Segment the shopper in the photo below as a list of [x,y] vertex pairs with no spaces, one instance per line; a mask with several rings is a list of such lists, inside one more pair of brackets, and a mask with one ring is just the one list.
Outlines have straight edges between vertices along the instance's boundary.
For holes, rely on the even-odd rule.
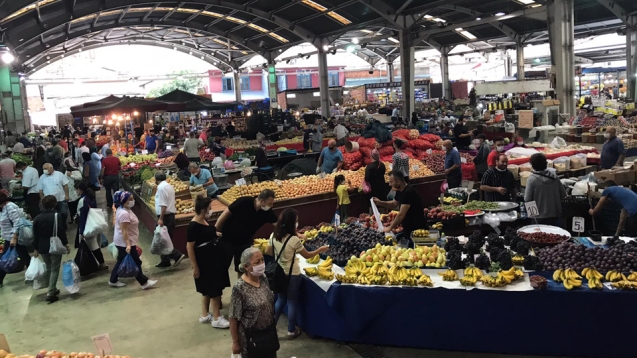
[[85,162],[84,158],[83,153],[85,153],[89,154],[89,160],[90,158],[90,151],[86,144],[86,141],[83,141],[80,145],[80,146],[77,151],[76,149],[76,154],[79,166],[83,168],[83,166]]
[[33,163],[34,168],[38,171],[38,175],[41,176],[43,173],[43,166],[46,162],[45,153],[44,147],[38,146],[35,150],[34,154]]
[[103,145],[101,149],[101,155],[104,157],[106,157],[107,154],[106,153],[114,143],[115,142],[113,138],[112,138],[108,140],[108,142]]
[[348,193],[350,182],[346,180],[344,175],[336,175],[334,179],[334,191],[337,195],[337,202],[336,209],[339,214],[341,222],[343,222],[347,219],[348,215],[348,207],[351,202],[349,198],[349,193]]
[[109,282],[109,286],[118,288],[126,285],[118,280],[118,271],[122,262],[127,255],[130,255],[137,265],[139,270],[135,277],[143,290],[150,288],[156,284],[158,280],[151,280],[144,275],[142,271],[142,262],[139,257],[137,247],[139,240],[139,221],[137,217],[131,209],[135,203],[134,199],[131,193],[124,191],[118,191],[114,194],[113,201],[116,208],[114,232],[113,241],[118,251],[117,261],[111,273]]
[[482,132],[475,137],[473,141],[474,146],[478,152],[475,158],[474,157],[474,162],[478,176],[480,180],[488,168],[487,160],[491,150],[490,145],[486,141],[486,137]]
[[37,171],[33,166],[28,166],[23,162],[16,162],[16,170],[21,171],[22,173],[22,188],[24,191],[24,197],[27,208],[27,212],[31,217],[32,220],[39,212],[39,205],[40,199],[38,187],[39,176]]
[[525,202],[534,201],[538,209],[538,215],[534,217],[539,223],[561,227],[561,218],[562,210],[561,201],[567,196],[564,187],[553,171],[547,170],[547,161],[545,156],[541,153],[536,153],[531,156],[530,161],[533,170],[532,175],[528,177],[525,192]]
[[69,224],[73,223],[73,220],[77,212],[80,197],[77,193],[75,189],[78,184],[82,181],[82,176],[80,172],[77,167],[75,167],[73,162],[69,155],[70,155],[68,151],[66,154],[68,161],[66,161],[66,175],[69,182],[68,184],[69,190],[69,199],[68,203],[69,211]]
[[85,240],[89,249],[99,264],[99,270],[107,270],[109,267],[105,265],[105,261],[101,249],[101,235],[96,235],[88,237],[84,235],[88,215],[91,208],[98,208],[94,191],[84,182],[79,182],[74,191],[79,196],[78,203],[78,227],[75,239],[75,248],[79,248],[80,240]]
[[175,158],[174,162],[177,166],[180,172],[184,171],[183,172],[185,176],[189,173],[187,173],[188,167],[190,162],[188,158],[183,152],[179,152]]
[[417,192],[409,185],[405,182],[404,177],[401,171],[393,170],[389,173],[392,184],[392,189],[396,191],[396,196],[394,200],[390,201],[382,201],[374,197],[375,204],[392,210],[399,206],[399,213],[388,227],[383,230],[386,232],[390,232],[401,224],[403,228],[402,237],[409,240],[411,237],[411,232],[418,229],[428,229],[421,199]]
[[[176,211],[176,201],[174,187],[166,181],[166,174],[161,171],[155,174],[155,180],[157,187],[155,197],[155,210],[158,218],[157,225],[161,227],[165,225],[172,241],[174,238],[174,230],[176,223],[175,219]],[[171,267],[171,260],[174,260],[172,267],[177,267],[185,257],[183,254],[176,249],[174,249],[172,253],[168,255],[161,255],[161,262],[155,267],[162,268],[166,268]]]
[[190,132],[190,137],[185,141],[183,149],[188,158],[190,162],[198,163],[202,162],[200,158],[199,153],[200,148],[204,146],[204,142],[200,139],[196,138],[196,132]]
[[155,135],[155,133],[153,129],[151,129],[148,136],[146,136],[145,141],[145,148],[148,152],[148,154],[153,154],[159,147],[159,140]]
[[[229,328],[229,321],[220,314],[222,292],[227,287],[231,287],[227,267],[224,267],[224,251],[217,243],[217,237],[215,227],[210,225],[206,219],[212,212],[211,204],[212,199],[199,196],[195,201],[195,215],[189,225],[187,232],[187,250],[193,270],[193,275],[197,292],[203,295],[202,300],[200,323],[210,323],[213,328]],[[212,311],[209,309],[212,300]]]
[[[589,210],[589,214],[593,216],[597,215],[605,205],[608,199],[619,204],[622,208],[621,211],[619,224],[616,230],[615,236],[622,236],[637,237],[637,194],[633,191],[627,188],[619,186],[613,181],[606,181],[598,186],[600,189],[604,187],[601,197],[595,208]],[[625,232],[622,232],[626,226]]]
[[13,147],[16,143],[16,138],[10,130],[7,130],[5,138],[5,142],[7,147],[9,148]]
[[322,130],[320,125],[315,123],[313,126],[312,131],[312,135],[309,141],[310,141],[310,149],[314,152],[320,152],[322,149],[323,141],[323,137]]
[[[265,266],[263,255],[257,248],[249,247],[240,254],[240,263],[238,267],[242,274],[233,287],[229,311],[230,325],[230,331],[232,339],[232,354],[239,354],[243,357],[256,358],[252,355],[249,355],[248,342],[247,336],[260,335],[266,335],[269,339],[278,341],[275,324],[274,295],[269,286],[268,281],[264,274]],[[276,358],[276,350],[256,356],[260,358]],[[278,342],[273,342],[278,346]]]
[[333,139],[328,142],[328,147],[323,148],[319,157],[318,162],[317,169],[317,173],[322,172],[328,174],[340,170],[343,164],[343,156],[342,152],[336,147],[336,143]]
[[[46,266],[46,281],[48,281],[48,291],[46,297],[46,301],[50,303],[57,302],[60,291],[57,288],[57,283],[59,276],[63,254],[50,254],[50,237],[57,236],[66,248],[67,252],[70,252],[66,231],[67,227],[66,221],[63,215],[59,215],[56,211],[57,201],[56,197],[52,195],[48,195],[41,199],[44,210],[40,214],[36,216],[33,222],[33,243],[34,251],[33,256],[37,258],[40,253]],[[57,226],[57,231],[54,230]]]
[[329,246],[323,246],[314,251],[308,252],[305,248],[297,232],[298,224],[298,215],[297,211],[291,208],[287,208],[281,214],[276,224],[273,236],[270,238],[269,245],[266,250],[266,254],[274,257],[287,276],[288,282],[288,287],[287,292],[282,293],[278,293],[275,305],[275,323],[277,322],[287,303],[288,330],[287,339],[293,339],[297,337],[301,334],[300,329],[296,326],[299,309],[300,287],[301,281],[301,271],[297,254],[306,259],[310,259],[321,253],[328,252]]
[[493,149],[489,155],[488,156],[487,163],[489,168],[494,168],[496,165],[497,159],[500,154],[504,152],[504,140],[502,137],[498,137],[494,139],[494,145]]
[[457,148],[464,149],[468,148],[471,141],[472,131],[471,133],[466,129],[466,125],[464,117],[460,117],[455,125],[453,130],[455,138],[455,143]]
[[55,196],[57,203],[57,212],[63,215],[65,220],[68,218],[69,214],[68,204],[69,196],[69,187],[68,189],[69,180],[66,175],[54,170],[53,165],[49,163],[45,163],[43,167],[44,173],[39,179],[38,184],[39,193],[41,200],[44,196],[51,195]]
[[64,151],[62,147],[58,145],[58,140],[54,138],[51,142],[51,147],[45,150],[45,157],[47,162],[52,164],[54,170],[59,171],[61,170],[62,163],[63,161]]
[[398,138],[393,141],[393,147],[395,152],[392,157],[392,169],[402,171],[403,175],[407,182],[409,182],[409,158],[405,152],[402,152],[406,142]]
[[619,166],[623,167],[623,165],[626,155],[626,151],[624,147],[623,143],[616,135],[616,128],[612,127],[607,127],[604,136],[607,139],[602,148],[601,159],[601,165],[602,169],[610,169],[615,166]]
[[368,165],[365,169],[365,180],[371,188],[371,192],[367,195],[370,199],[374,197],[381,198],[386,198],[388,193],[390,189],[386,182],[384,177],[386,170],[385,165],[380,160],[380,155],[378,149],[373,149],[371,153],[371,157],[373,162]]
[[334,131],[337,141],[337,146],[342,146],[346,143],[349,132],[345,126],[343,124],[343,120],[339,121],[337,125],[335,126]]
[[484,201],[492,202],[505,201],[516,201],[516,197],[515,180],[512,173],[507,169],[508,159],[505,154],[500,154],[495,168],[491,168],[487,170],[482,178],[480,188],[484,193]]
[[207,197],[212,198],[216,197],[216,194],[218,190],[217,186],[214,182],[212,175],[208,169],[201,169],[195,162],[190,163],[188,168],[190,173],[190,180],[189,182],[191,186],[202,185],[207,192]]
[[0,161],[0,185],[3,187],[1,188],[11,192],[9,185],[11,180],[15,179],[16,162],[11,158],[11,152],[7,151],[2,154],[2,158]]
[[102,161],[102,167],[100,175],[102,179],[105,190],[107,204],[107,208],[111,209],[113,205],[112,197],[112,193],[113,193],[119,190],[119,175],[120,171],[121,163],[119,158],[114,156],[111,149],[107,149],[105,153],[106,153],[106,157]]
[[239,269],[240,256],[242,252],[253,244],[253,236],[264,224],[269,223],[273,224],[277,222],[277,218],[272,209],[275,198],[275,192],[269,189],[265,189],[256,197],[252,197],[248,196],[239,198],[226,208],[216,222],[216,231],[222,234],[220,241],[226,250],[226,261],[225,268],[227,271],[234,257],[234,263],[236,272],[240,272]]
[[460,155],[456,148],[454,148],[452,143],[450,140],[446,140],[442,143],[445,150],[444,172],[447,178],[448,189],[456,188],[461,186],[462,179],[462,175]]
[[[30,258],[28,248],[18,243],[19,230],[18,225],[20,218],[22,217],[20,208],[14,203],[9,201],[7,193],[3,191],[0,191],[0,235],[5,239],[4,244],[3,251],[5,254],[10,247],[14,247],[20,259],[24,266],[28,266],[30,262]],[[3,285],[3,281],[7,273],[0,269],[0,289]]]

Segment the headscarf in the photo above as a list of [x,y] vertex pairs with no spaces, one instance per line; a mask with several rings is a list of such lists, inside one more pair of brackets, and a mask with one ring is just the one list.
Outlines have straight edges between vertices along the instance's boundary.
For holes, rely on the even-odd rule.
[[371,157],[373,160],[378,162],[378,168],[380,168],[380,154],[378,150],[376,148],[371,151]]
[[117,208],[121,207],[124,203],[128,201],[128,199],[133,195],[129,192],[125,191],[117,191],[113,196],[113,202],[116,208]]

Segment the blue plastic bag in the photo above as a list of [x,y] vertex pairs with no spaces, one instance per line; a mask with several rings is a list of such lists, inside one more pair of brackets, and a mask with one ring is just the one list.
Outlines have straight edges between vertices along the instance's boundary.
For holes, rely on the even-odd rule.
[[105,235],[102,232],[101,236],[101,240],[100,247],[103,248],[107,247],[109,244],[109,243]]
[[139,268],[129,253],[126,256],[121,263],[118,269],[117,273],[119,277],[134,277],[138,274],[139,270]]
[[62,272],[62,279],[65,289],[71,294],[79,292],[81,285],[81,280],[80,271],[78,267],[73,260],[69,260],[63,263]]
[[4,253],[0,259],[0,269],[7,273],[12,273],[17,272],[20,266],[20,262],[18,254],[15,247],[9,247],[9,249]]

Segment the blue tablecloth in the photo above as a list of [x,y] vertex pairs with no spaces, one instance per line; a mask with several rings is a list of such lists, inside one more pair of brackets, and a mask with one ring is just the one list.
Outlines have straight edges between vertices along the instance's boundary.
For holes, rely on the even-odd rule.
[[299,325],[307,334],[341,341],[383,345],[459,351],[485,352],[509,354],[591,357],[637,357],[637,349],[633,347],[633,340],[637,335],[637,294],[633,292],[600,292],[584,289],[568,292],[558,287],[543,291],[508,292],[474,289],[469,291],[438,288],[429,289],[417,288],[365,287],[335,284],[326,293],[309,279],[303,276]]

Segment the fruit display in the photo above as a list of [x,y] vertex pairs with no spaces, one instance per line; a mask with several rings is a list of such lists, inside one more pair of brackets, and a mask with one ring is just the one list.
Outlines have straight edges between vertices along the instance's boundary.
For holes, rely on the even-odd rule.
[[458,278],[457,274],[454,270],[450,269],[447,270],[443,272],[439,273],[438,274],[442,277],[444,281],[454,281],[458,280]]
[[269,244],[269,240],[267,239],[262,238],[258,238],[253,240],[253,247],[257,248],[263,253],[265,253],[266,249]]
[[237,199],[244,196],[257,196],[262,190],[267,189],[273,190],[275,193],[275,201],[282,200],[281,198],[284,196],[280,186],[276,182],[272,181],[266,181],[248,185],[233,186],[222,194],[220,196],[227,204],[231,204],[233,202]]
[[448,220],[453,219],[454,219],[461,216],[461,214],[454,211],[444,210],[443,208],[437,207],[435,208],[429,209],[425,208],[424,213],[428,219]]
[[[422,162],[416,159],[411,159],[410,157],[409,162],[409,179],[421,178],[435,175],[436,173],[429,169],[429,167]],[[389,183],[389,174],[391,171],[389,163],[385,163],[386,172],[385,175],[385,181]],[[364,167],[360,169],[365,169]]]
[[333,280],[334,278],[334,274],[332,270],[333,265],[331,257],[327,257],[324,261],[317,266],[318,277],[325,280]]
[[310,264],[315,264],[319,263],[320,259],[320,257],[319,255],[315,255],[315,256],[309,259],[306,259],[306,262]]
[[329,251],[320,255],[322,257],[330,256],[338,266],[344,267],[352,256],[360,256],[362,252],[375,247],[378,247],[386,243],[386,241],[383,233],[369,229],[356,225],[351,225],[337,232],[339,233],[322,231],[313,239],[305,242],[304,245],[307,251],[313,251],[324,245],[330,245]]
[[311,240],[317,236],[319,232],[317,229],[312,229],[305,231],[303,234],[305,235],[305,239],[307,240]]
[[567,241],[555,246],[536,249],[535,251],[546,270],[555,270],[570,267],[580,271],[587,267],[597,270],[603,273],[614,270],[622,272],[629,272],[637,269],[637,242],[633,241],[626,243],[614,241],[609,238],[609,248],[605,249],[600,247],[587,248],[586,246]]
[[417,229],[412,232],[412,236],[415,237],[421,238],[425,237],[429,237],[430,234],[428,230],[422,229]]
[[171,149],[165,149],[167,150],[160,151],[157,156],[159,159],[164,158],[166,158],[171,157],[176,155],[178,153],[174,153]]
[[563,286],[568,290],[572,290],[573,288],[577,288],[582,286],[582,282],[581,277],[576,271],[571,268],[568,268],[563,270],[561,269],[556,270],[553,274],[553,279],[555,282],[559,282],[563,283]]
[[549,233],[543,232],[539,232],[529,233],[519,232],[518,235],[525,240],[533,243],[546,244],[558,244],[571,238],[569,236]]
[[194,202],[190,199],[186,200],[182,199],[177,199],[175,200],[175,204],[177,211],[176,215],[177,214],[183,214],[194,213]]
[[461,200],[450,196],[448,196],[443,199],[443,201],[444,203],[450,205],[459,205],[463,202]]
[[497,209],[499,205],[493,202],[477,201],[470,201],[463,205],[454,205],[453,203],[450,205],[443,205],[442,210],[459,214],[465,211],[480,211]]
[[213,160],[215,157],[214,152],[213,152],[209,149],[205,147],[204,147],[199,150],[199,156],[202,162],[209,162]]
[[157,160],[157,154],[135,154],[137,155],[122,156],[118,156],[122,167],[129,165],[134,162],[136,165],[154,165]]
[[[0,349],[0,358],[91,358],[100,357],[92,353],[86,352],[75,352],[67,353],[59,351],[53,350],[48,351],[43,349],[36,354],[15,354],[9,353],[2,349]],[[124,355],[106,355],[100,358],[131,358],[130,356]]]
[[476,282],[478,281],[479,277],[474,276],[470,275],[465,275],[464,277],[460,279],[460,281],[461,285],[466,286],[475,286]]
[[523,277],[525,272],[517,268],[513,267],[507,270],[501,270],[497,272],[495,276],[491,275],[483,275],[480,280],[485,286],[492,287],[503,287]]
[[378,261],[369,268],[362,260],[352,260],[345,269],[345,275],[336,275],[336,279],[342,283],[355,283],[365,285],[398,285],[415,286],[419,285],[429,287],[433,286],[430,276],[423,274],[421,270],[417,268],[406,269],[402,267],[395,266],[388,268]]

